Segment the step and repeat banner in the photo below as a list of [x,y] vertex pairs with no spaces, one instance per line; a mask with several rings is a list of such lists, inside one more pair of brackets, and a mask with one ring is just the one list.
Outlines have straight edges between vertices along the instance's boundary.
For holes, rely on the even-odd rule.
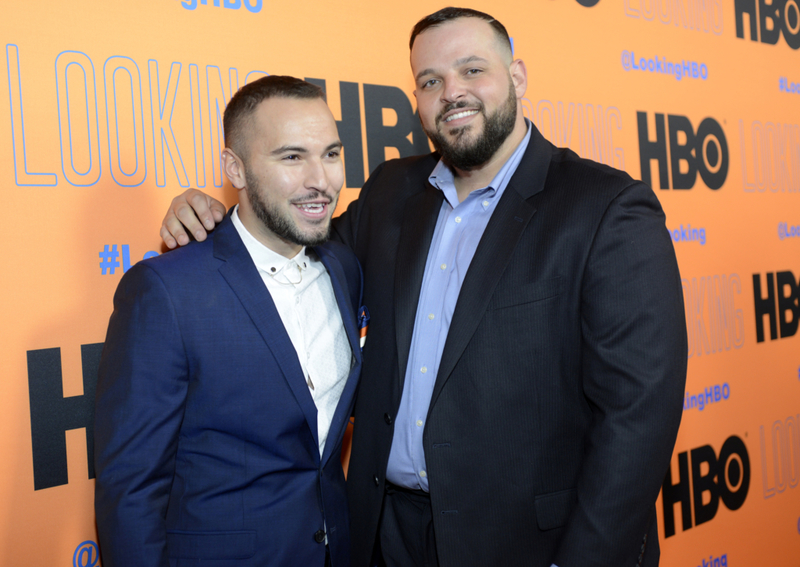
[[[340,208],[356,197],[369,172],[385,159],[430,151],[416,116],[408,49],[409,32],[416,20],[444,6],[420,0],[384,4],[365,0],[276,2],[268,0],[53,0],[6,3],[0,23],[0,183],[4,266],[0,283],[0,565],[99,567],[93,506],[92,410],[97,366],[115,289],[124,271],[141,259],[163,253],[157,229],[172,196],[196,186],[231,204],[237,197],[220,172],[221,114],[236,88],[268,73],[301,76],[324,87],[344,144],[346,183]],[[681,267],[689,341],[689,367],[681,431],[657,507],[664,567],[800,566],[800,107],[800,0],[476,0],[468,6],[493,14],[509,28],[516,56],[526,61],[530,80],[523,110],[548,139],[585,157],[622,169],[652,185],[662,203]]]

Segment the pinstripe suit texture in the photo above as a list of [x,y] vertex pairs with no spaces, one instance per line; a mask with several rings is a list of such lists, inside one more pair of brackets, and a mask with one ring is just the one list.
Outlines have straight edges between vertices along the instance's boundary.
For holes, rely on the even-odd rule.
[[[657,565],[659,554],[654,504],[670,459],[680,421],[687,362],[686,328],[679,271],[662,209],[652,190],[624,173],[580,158],[570,151],[554,147],[534,129],[529,146],[488,225],[464,281],[449,330],[425,426],[424,442],[438,556],[442,567],[524,566],[529,567],[617,567],[627,565]],[[427,180],[439,157],[435,154],[386,162],[375,171],[357,199],[333,225],[338,238],[353,248],[364,270],[365,300],[371,314],[369,338],[363,352],[363,371],[355,408],[355,426],[348,480],[353,566],[370,566],[383,497],[386,469],[428,249],[443,197]]]

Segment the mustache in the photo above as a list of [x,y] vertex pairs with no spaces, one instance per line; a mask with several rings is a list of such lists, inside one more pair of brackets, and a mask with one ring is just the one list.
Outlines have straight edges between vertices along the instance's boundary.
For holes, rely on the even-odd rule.
[[293,204],[300,204],[323,200],[330,204],[333,200],[333,196],[329,195],[323,191],[314,190],[309,193],[305,195],[295,198],[290,201]]
[[[436,116],[436,124],[440,123],[444,120],[444,116],[451,111],[469,106],[469,102],[463,100],[461,101],[455,102],[447,104]],[[483,105],[478,102],[477,106],[480,112],[483,110]]]

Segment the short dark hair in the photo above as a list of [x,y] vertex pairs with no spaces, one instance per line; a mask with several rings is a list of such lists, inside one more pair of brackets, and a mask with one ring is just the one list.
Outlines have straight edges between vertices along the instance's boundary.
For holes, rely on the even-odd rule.
[[409,48],[412,49],[416,38],[419,34],[428,29],[459,18],[470,17],[482,19],[488,22],[492,27],[500,40],[507,44],[511,50],[511,41],[505,26],[489,14],[468,8],[446,7],[420,20],[413,28],[410,39]]
[[[269,75],[247,84],[240,88],[229,101],[224,112],[223,124],[226,147],[236,150],[235,146],[241,136],[242,126],[260,103],[269,98],[275,97],[305,99],[325,98],[323,90],[318,86],[300,79],[289,76]],[[247,156],[239,156],[243,159]]]

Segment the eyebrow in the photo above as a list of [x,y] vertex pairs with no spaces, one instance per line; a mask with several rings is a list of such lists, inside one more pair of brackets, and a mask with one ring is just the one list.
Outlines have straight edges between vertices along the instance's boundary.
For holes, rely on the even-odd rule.
[[[482,62],[484,63],[489,62],[484,58],[480,57],[476,55],[473,55],[456,60],[453,66],[458,67],[474,62]],[[431,74],[435,74],[435,70],[432,68],[428,68],[421,71],[415,76],[415,80],[417,81],[424,76]]]
[[[304,153],[308,153],[308,149],[302,146],[284,145],[272,151],[270,155],[279,155],[288,152],[306,154]],[[343,143],[338,140],[330,144],[326,147],[323,153],[330,151],[334,149],[339,149],[343,148]]]

